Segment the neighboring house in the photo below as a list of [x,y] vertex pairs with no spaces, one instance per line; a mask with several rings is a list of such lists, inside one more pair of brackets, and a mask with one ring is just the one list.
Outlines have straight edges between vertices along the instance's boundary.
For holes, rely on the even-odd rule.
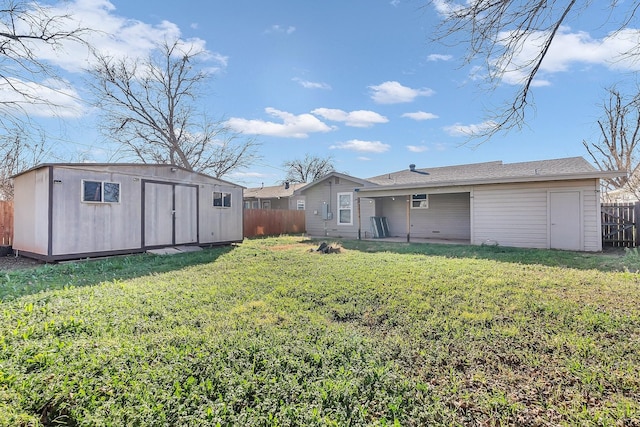
[[334,172],[304,187],[298,192],[306,196],[306,231],[311,236],[325,236],[351,238],[396,237],[411,239],[444,239],[480,245],[484,243],[505,246],[593,251],[602,251],[600,204],[600,178],[622,176],[625,172],[615,171],[604,172],[598,170],[581,157],[505,164],[500,161],[456,166],[418,169],[412,164],[408,169],[365,179],[357,178]]
[[305,210],[305,196],[298,194],[294,194],[295,191],[303,188],[307,183],[287,183],[277,186],[272,186],[253,188],[248,188],[244,190],[244,207],[247,209],[271,209],[294,210]]
[[636,193],[625,188],[620,188],[613,190],[603,190],[602,195],[602,202],[607,203],[637,203],[640,201]]
[[14,204],[14,232],[13,249],[22,255],[49,261],[139,252],[155,248],[180,245],[195,245],[206,246],[243,241],[243,225],[242,186],[170,165],[128,164],[87,164],[43,164],[14,176],[15,189]]

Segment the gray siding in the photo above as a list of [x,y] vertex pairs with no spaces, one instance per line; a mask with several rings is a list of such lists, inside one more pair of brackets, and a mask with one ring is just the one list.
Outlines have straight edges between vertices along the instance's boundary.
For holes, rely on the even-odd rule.
[[559,190],[576,190],[581,192],[583,228],[583,250],[592,251],[601,251],[601,237],[599,223],[599,209],[598,180],[591,180],[477,186],[473,189],[472,206],[473,213],[472,224],[472,244],[481,244],[487,241],[494,241],[503,246],[539,248],[549,248],[548,192]]
[[[354,189],[362,186],[361,184],[341,178],[332,177],[320,183],[305,191],[306,203],[306,232],[311,236],[321,236],[344,238],[358,238],[358,218],[357,195]],[[338,224],[338,215],[337,198],[338,193],[351,193],[353,202],[353,221],[351,225]],[[362,202],[360,214],[364,225],[361,232],[368,230],[368,222],[365,224],[369,217],[374,215],[375,209],[375,203],[366,203]],[[332,220],[322,220],[322,211],[324,203],[328,205],[330,211],[333,215]]]

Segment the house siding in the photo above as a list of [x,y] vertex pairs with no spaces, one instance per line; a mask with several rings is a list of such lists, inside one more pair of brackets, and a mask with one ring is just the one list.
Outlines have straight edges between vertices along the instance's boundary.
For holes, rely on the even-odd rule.
[[[343,178],[331,177],[324,181],[305,191],[306,203],[306,232],[311,236],[322,236],[342,238],[358,238],[358,202],[357,193],[353,190],[363,185]],[[351,225],[338,224],[338,216],[337,193],[351,193],[353,202],[353,221]],[[375,214],[375,203],[361,203],[360,208],[360,216],[363,222]],[[325,221],[322,217],[322,211],[324,203],[329,206],[329,211],[333,214],[333,218]],[[369,228],[367,224],[367,228],[363,228],[362,233]]]
[[564,190],[581,192],[582,235],[581,240],[584,251],[601,251],[600,228],[598,222],[599,214],[598,180],[590,179],[589,180],[554,182],[475,186],[472,199],[473,209],[473,234],[470,243],[479,245],[489,241],[505,246],[539,248],[549,248],[549,217],[548,192]]

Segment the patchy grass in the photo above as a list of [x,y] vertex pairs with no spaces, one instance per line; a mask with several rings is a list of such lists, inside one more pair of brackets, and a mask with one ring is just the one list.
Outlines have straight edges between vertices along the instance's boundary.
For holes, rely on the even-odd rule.
[[163,257],[137,257],[43,267],[0,281],[4,294],[0,317],[0,425],[274,425],[640,425],[640,280],[623,255],[616,262],[569,253],[446,246],[340,242],[341,253],[323,254],[311,251],[318,243],[290,237],[247,240],[238,247]]

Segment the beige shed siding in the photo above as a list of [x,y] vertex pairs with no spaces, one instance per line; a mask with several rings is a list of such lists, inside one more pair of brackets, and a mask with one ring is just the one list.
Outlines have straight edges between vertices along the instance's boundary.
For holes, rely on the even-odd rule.
[[48,247],[48,202],[49,196],[48,192],[49,184],[48,169],[42,169],[30,174],[18,176],[14,180],[14,240],[12,244],[13,250],[37,253],[47,253]]
[[[53,194],[52,219],[52,256],[74,253],[96,252],[135,249],[140,247],[140,213],[141,209],[140,194],[140,182],[134,182],[131,176],[110,172],[100,172],[61,168],[53,168]],[[106,181],[120,184],[120,203],[90,203],[82,202],[82,180]]]
[[542,248],[549,248],[548,191],[570,190],[580,191],[582,195],[583,239],[584,250],[596,251],[601,249],[599,228],[597,222],[598,215],[594,215],[598,210],[597,180],[583,180],[579,181],[511,184],[475,186],[472,199],[473,207],[473,235],[471,240],[473,244],[481,244],[487,241],[494,241],[503,246]]
[[[354,189],[362,185],[342,178],[331,177],[331,178],[319,183],[305,191],[306,203],[306,232],[311,236],[320,236],[350,238],[358,238],[358,226],[357,195]],[[337,193],[351,193],[353,197],[353,225],[338,225]],[[361,217],[363,221],[374,215],[375,209],[375,203],[361,203]],[[322,219],[322,206],[327,202],[333,215],[332,219],[326,221]]]
[[[242,224],[243,214],[243,201],[241,188],[222,184],[218,185],[202,184],[200,190],[200,243],[205,244],[212,244],[218,242],[242,241],[243,237]],[[213,207],[213,192],[226,192],[231,193],[231,208],[217,207]]]

